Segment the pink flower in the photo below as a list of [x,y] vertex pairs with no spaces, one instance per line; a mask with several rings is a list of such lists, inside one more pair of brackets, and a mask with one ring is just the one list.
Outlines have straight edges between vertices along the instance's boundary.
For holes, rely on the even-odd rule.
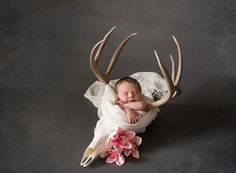
[[122,150],[114,149],[108,149],[106,152],[101,154],[101,158],[102,156],[103,158],[107,157],[106,162],[107,163],[114,163],[114,162],[119,166],[123,165],[125,161],[125,159],[122,154],[121,155]]
[[138,147],[142,142],[142,138],[137,136],[135,136],[130,142],[132,146],[132,148],[130,149],[124,149],[124,153],[127,158],[132,152],[132,156],[135,158],[139,158],[139,154]]
[[136,134],[134,133],[136,132],[130,131],[126,131],[124,132],[121,127],[119,127],[113,140],[112,139],[113,147],[120,150],[123,149],[131,149],[132,147],[132,145],[130,141],[134,138]]
[[132,152],[132,156],[136,158],[139,158],[139,154],[138,147],[142,142],[142,138],[134,135],[136,135],[137,134],[133,131],[123,131],[121,127],[120,126],[117,130],[116,134],[115,134],[111,144],[112,144],[111,148],[107,149],[105,152],[100,155],[102,158],[106,158],[107,156],[106,163],[114,163],[114,162],[119,166],[123,165],[125,163],[125,159],[122,154],[123,150],[126,157],[128,157]]

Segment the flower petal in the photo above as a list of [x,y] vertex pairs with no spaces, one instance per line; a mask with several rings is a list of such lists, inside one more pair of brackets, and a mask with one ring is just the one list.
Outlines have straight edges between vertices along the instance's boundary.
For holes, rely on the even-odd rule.
[[116,149],[120,144],[118,141],[112,141],[114,147],[115,145]]
[[119,166],[123,165],[125,163],[125,159],[121,153],[116,161],[116,164]]
[[117,146],[113,146],[116,151],[120,153],[122,153],[124,149],[125,148],[123,148],[119,145]]
[[127,137],[130,141],[131,140],[135,137],[136,133],[133,131],[127,131],[123,133],[127,136]]
[[123,131],[121,127],[118,127],[118,128],[115,133],[114,137],[112,141],[119,140],[120,135],[124,132]]
[[108,149],[104,152],[100,154],[100,157],[103,158],[107,157],[109,155],[116,150],[112,149],[114,148],[110,148]]
[[118,127],[116,134],[121,134],[123,131],[124,130],[120,127]]
[[124,149],[124,153],[127,158],[131,153],[132,152],[131,149]]
[[121,145],[119,145],[123,148],[127,149],[131,149],[132,148],[132,144],[131,143],[127,141],[128,142],[125,142]]
[[116,161],[118,156],[117,154],[113,153],[111,155],[107,157],[106,162],[107,163],[112,163]]
[[134,141],[138,146],[142,143],[142,138],[138,136],[135,136]]
[[135,158],[139,158],[139,151],[137,150],[133,151],[132,152],[132,156]]

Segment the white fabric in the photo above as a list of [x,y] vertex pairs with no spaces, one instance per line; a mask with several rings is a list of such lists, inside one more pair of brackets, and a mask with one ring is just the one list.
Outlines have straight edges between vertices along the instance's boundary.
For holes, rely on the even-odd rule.
[[[98,154],[102,153],[108,148],[110,136],[112,136],[116,129],[120,127],[124,130],[132,130],[136,132],[144,132],[146,127],[156,118],[158,110],[160,109],[156,108],[147,112],[142,111],[140,120],[134,124],[129,124],[127,119],[126,114],[119,106],[115,104],[117,97],[115,92],[113,88],[117,80],[112,80],[109,84],[105,85],[97,81],[90,86],[86,92],[84,96],[90,100],[98,109],[98,115],[99,119],[94,130],[94,137],[92,141],[89,146],[96,150]],[[167,90],[166,84],[164,79],[158,74],[153,72],[140,72],[130,75],[130,76],[136,79],[140,83],[142,90],[143,99],[149,102],[153,101],[152,94],[153,90],[159,91],[163,91]]]

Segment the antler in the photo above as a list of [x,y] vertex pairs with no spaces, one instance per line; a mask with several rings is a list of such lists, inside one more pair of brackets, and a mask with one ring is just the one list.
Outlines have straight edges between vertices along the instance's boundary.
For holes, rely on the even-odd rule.
[[175,93],[179,87],[179,84],[182,76],[183,66],[183,57],[181,48],[176,38],[172,35],[172,36],[177,47],[178,55],[178,70],[176,75],[175,64],[175,63],[171,54],[170,56],[172,64],[172,72],[171,76],[161,61],[155,49],[154,52],[159,66],[164,77],[164,78],[166,81],[168,89],[167,93],[164,96],[164,97],[157,101],[151,103],[147,105],[147,110],[150,110],[156,107],[158,107],[166,103]]
[[95,45],[92,50],[90,56],[90,65],[95,75],[101,83],[107,84],[109,79],[109,77],[114,66],[122,50],[131,37],[132,37],[135,35],[137,35],[137,33],[134,33],[126,37],[120,44],[114,53],[109,64],[107,69],[105,73],[102,73],[98,66],[98,62],[100,58],[101,53],[108,39],[108,38],[116,27],[115,25],[104,37],[104,38]]

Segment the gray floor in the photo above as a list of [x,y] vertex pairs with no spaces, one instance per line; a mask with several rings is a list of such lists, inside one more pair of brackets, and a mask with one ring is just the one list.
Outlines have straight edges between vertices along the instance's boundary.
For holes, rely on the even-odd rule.
[[[166,0],[156,1],[152,0],[118,1],[101,0],[97,1],[86,0],[49,0],[45,1],[35,0],[0,0],[0,173],[59,173],[98,172],[175,173],[234,173],[236,169],[235,163],[236,157],[235,147],[236,141],[235,132],[236,126],[235,95],[236,81],[236,0],[201,1],[193,0]],[[93,136],[93,129],[97,120],[96,108],[87,100],[83,96],[84,92],[96,79],[89,66],[89,55],[92,47],[114,25],[118,26],[104,51],[101,68],[105,67],[115,48],[124,37],[133,32],[140,33],[126,47],[113,71],[111,78],[118,78],[139,71],[159,71],[152,49],[157,49],[165,64],[170,68],[169,53],[176,55],[176,49],[170,34],[175,35],[181,43],[184,54],[184,73],[181,85],[183,91],[182,95],[162,107],[158,117],[142,135],[143,143],[140,147],[141,156],[140,160],[128,159],[123,167],[105,164],[105,160],[101,159],[94,162],[90,167],[84,168],[79,166],[81,155]]]

